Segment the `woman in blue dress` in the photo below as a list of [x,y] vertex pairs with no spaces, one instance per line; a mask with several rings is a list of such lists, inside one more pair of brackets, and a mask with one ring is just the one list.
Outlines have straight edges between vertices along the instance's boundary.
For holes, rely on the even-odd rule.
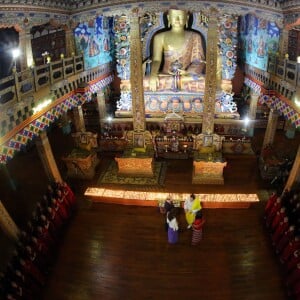
[[168,233],[168,241],[170,244],[174,244],[178,242],[178,228],[179,230],[178,222],[176,218],[176,211],[177,210],[173,209],[167,214]]

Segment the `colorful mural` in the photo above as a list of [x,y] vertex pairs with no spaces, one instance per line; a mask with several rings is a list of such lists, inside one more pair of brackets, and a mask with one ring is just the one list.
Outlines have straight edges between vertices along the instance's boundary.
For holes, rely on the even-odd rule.
[[240,35],[242,46],[242,56],[244,61],[248,64],[265,71],[267,70],[268,61],[268,57],[269,53],[274,53],[278,52],[280,31],[279,27],[273,22],[269,22],[263,19],[259,18],[251,14],[249,14],[241,18]]
[[113,54],[114,50],[113,35],[112,27],[113,22],[112,18],[105,17],[103,16],[99,16],[94,20],[84,23],[78,25],[74,31],[76,49],[78,53],[83,53],[84,55],[85,69],[87,70],[95,67],[112,61]]

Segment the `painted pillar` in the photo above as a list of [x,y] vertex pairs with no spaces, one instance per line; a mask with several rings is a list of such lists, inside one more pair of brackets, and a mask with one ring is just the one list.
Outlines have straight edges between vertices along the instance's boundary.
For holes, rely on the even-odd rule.
[[75,55],[75,43],[73,29],[67,26],[66,25],[64,29],[65,31],[65,35],[66,53],[66,57],[71,57]]
[[142,54],[140,32],[139,20],[138,11],[138,7],[132,10],[130,22],[130,75],[131,73],[130,79],[132,99],[133,128],[134,131],[144,132],[146,127],[145,120],[145,112],[144,95],[143,82],[142,59]]
[[99,114],[99,120],[100,126],[101,128],[101,123],[105,122],[106,118],[106,111],[105,96],[103,92],[102,91],[98,91],[97,94],[97,103]]
[[267,145],[273,144],[275,135],[277,128],[278,118],[278,114],[275,110],[271,109],[269,114],[267,127],[266,130],[262,147],[263,150]]
[[286,57],[285,56],[285,54],[288,54],[288,43],[289,33],[288,29],[283,28],[280,36],[279,47],[279,53],[282,58]]
[[17,187],[15,182],[11,175],[10,174],[10,173],[7,167],[7,164],[4,164],[0,166],[0,169],[2,169],[3,173],[5,176],[7,181],[8,181],[10,188],[14,191],[16,191]]
[[284,127],[285,132],[285,136],[289,139],[293,139],[295,138],[296,128],[291,122],[292,121],[287,120],[285,124],[285,129]]
[[36,144],[39,155],[43,165],[46,173],[50,181],[55,181],[62,182],[62,179],[55,160],[53,154],[50,143],[49,142],[46,131],[42,131],[44,132],[41,132],[37,140],[36,139]]
[[83,114],[82,106],[78,106],[73,109],[74,124],[76,132],[86,132],[85,125]]
[[207,37],[206,58],[206,71],[205,82],[204,105],[203,118],[202,129],[202,133],[207,134],[213,133],[214,129],[214,121],[215,103],[217,87],[217,80],[218,52],[219,52],[218,45],[218,33],[217,10],[213,8],[210,11],[209,17]]
[[26,29],[20,31],[19,34],[19,45],[22,55],[20,56],[20,60],[21,70],[24,70],[34,65],[33,55],[32,51],[31,40],[30,28],[24,28]]
[[257,106],[259,95],[260,94],[257,94],[252,91],[250,95],[250,99],[249,112],[248,116],[250,120],[250,123],[248,129],[248,135],[252,137],[253,137],[254,133],[254,122],[256,119]]
[[20,230],[19,229],[9,214],[4,206],[0,200],[0,227],[7,236],[14,241],[17,241]]
[[291,170],[287,181],[285,187],[285,189],[291,190],[296,184],[299,185],[300,181],[300,146],[299,144],[298,149],[293,166]]

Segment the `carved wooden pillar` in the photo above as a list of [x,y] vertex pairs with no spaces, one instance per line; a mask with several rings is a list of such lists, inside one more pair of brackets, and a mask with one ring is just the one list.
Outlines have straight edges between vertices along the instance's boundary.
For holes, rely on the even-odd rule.
[[20,56],[20,60],[21,70],[23,70],[29,67],[33,66],[34,63],[32,51],[31,40],[30,28],[27,28],[19,32],[19,45],[22,55]]
[[295,138],[296,128],[291,122],[292,121],[288,120],[285,122],[285,126],[284,128],[285,132],[285,136],[289,139],[293,139]]
[[83,114],[82,106],[78,106],[73,109],[74,124],[76,132],[86,132],[85,125]]
[[285,189],[289,189],[289,190],[293,188],[293,186],[300,183],[300,144],[298,147],[297,155],[296,155],[294,163],[289,175],[288,179],[285,186]]
[[39,137],[36,142],[37,149],[46,173],[50,181],[55,181],[62,182],[62,179],[55,160],[53,154],[50,143],[49,142],[46,131],[40,133]]
[[97,103],[99,114],[99,122],[101,127],[101,123],[105,121],[106,117],[106,111],[105,96],[103,92],[102,91],[98,91],[97,94]]
[[208,26],[207,38],[206,57],[206,69],[205,84],[204,105],[203,120],[202,129],[202,133],[207,134],[213,133],[214,129],[214,121],[215,103],[217,87],[217,76],[218,54],[218,33],[217,10],[213,8],[210,11]]
[[73,30],[70,28],[66,26],[65,25],[64,31],[65,29],[65,34],[66,52],[66,56],[69,57],[74,56],[75,54],[75,44]]
[[248,134],[249,136],[253,136],[254,134],[254,122],[256,118],[257,106],[259,95],[260,94],[257,94],[252,91],[250,95],[250,99],[249,112],[248,116],[250,120],[250,124],[248,128]]
[[284,58],[285,54],[289,53],[288,52],[288,38],[289,34],[287,33],[290,32],[286,29],[282,29],[282,32],[280,36],[279,47],[279,53],[282,58]]
[[249,109],[249,113],[248,115],[251,120],[255,120],[256,119],[257,107],[258,100],[259,96],[259,94],[257,94],[252,91],[250,95],[250,102]]
[[265,134],[263,143],[262,148],[263,149],[268,145],[273,143],[277,127],[278,117],[278,113],[272,109],[271,108],[269,115],[268,122]]
[[15,241],[18,239],[19,231],[20,233],[19,229],[9,214],[4,206],[0,200],[0,226],[3,231],[8,237],[14,241]]
[[132,15],[130,21],[130,79],[132,99],[133,127],[134,131],[145,131],[146,126],[145,123],[145,112],[144,95],[143,82],[142,59],[142,54],[141,43],[139,21],[138,10],[137,8],[132,11]]

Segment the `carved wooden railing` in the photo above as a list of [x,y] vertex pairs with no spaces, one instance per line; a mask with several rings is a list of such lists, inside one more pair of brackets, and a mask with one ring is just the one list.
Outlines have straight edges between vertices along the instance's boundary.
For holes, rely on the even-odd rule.
[[34,107],[46,98],[57,99],[77,89],[81,84],[90,82],[98,78],[108,76],[112,71],[112,63],[104,64],[89,70],[84,70],[84,60],[82,56],[73,56],[75,57],[66,58],[46,64],[27,69],[21,72],[16,72],[12,75],[0,80],[0,137],[4,135],[32,115]]
[[4,78],[0,80],[0,106],[10,101],[21,101],[26,95],[31,94],[40,90],[46,86],[50,86],[57,82],[59,82],[75,74],[80,73],[84,71],[84,61],[82,56],[74,56],[74,57],[62,59],[63,60],[56,61],[26,69],[20,72],[14,72],[14,74],[8,77]]
[[288,99],[292,99],[295,94],[300,88],[300,64],[295,61],[293,61],[286,59],[281,59],[274,55],[269,59],[267,72],[247,65],[245,69],[245,73],[263,84],[264,89],[270,90],[270,93],[275,92],[283,96]]

